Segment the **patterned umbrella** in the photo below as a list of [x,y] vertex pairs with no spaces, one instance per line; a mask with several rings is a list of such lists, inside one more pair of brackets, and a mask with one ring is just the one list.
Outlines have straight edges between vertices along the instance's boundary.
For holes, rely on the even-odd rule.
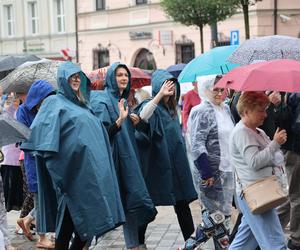
[[0,142],[0,147],[7,145],[16,143],[22,141],[23,141],[28,138],[29,138],[30,133],[30,129],[21,123],[5,114],[0,114],[0,129],[1,133]]
[[[131,88],[134,89],[138,89],[146,85],[150,85],[151,81],[151,76],[144,72],[142,69],[134,67],[129,67],[129,68],[131,75]],[[92,71],[88,76],[93,86],[93,89],[104,89],[105,76],[109,67],[109,66]]]
[[61,61],[41,60],[34,62],[26,63],[20,66],[10,73],[3,79],[0,82],[0,89],[2,89],[3,93],[17,92],[18,93],[27,93],[32,83],[36,80],[47,80],[51,84],[52,84],[54,88],[57,88],[57,71],[59,64],[60,66]]
[[276,35],[272,36],[268,36],[255,38],[247,40],[234,51],[232,55],[228,59],[228,61],[241,65],[246,65],[250,64],[254,61],[258,61],[263,60],[267,61],[277,59],[292,59],[300,61],[300,39],[287,36]]

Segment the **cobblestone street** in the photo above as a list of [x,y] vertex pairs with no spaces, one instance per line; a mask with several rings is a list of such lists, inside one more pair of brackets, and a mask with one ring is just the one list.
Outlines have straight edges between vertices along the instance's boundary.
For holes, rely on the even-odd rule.
[[[146,233],[146,244],[148,249],[164,250],[175,249],[178,247],[183,245],[183,240],[177,220],[173,207],[158,207],[158,214],[155,221],[148,225],[148,229]],[[122,227],[119,228],[108,233],[98,240],[97,246],[94,243],[90,249],[98,250],[113,249],[126,249],[124,245],[124,239],[122,231]],[[8,217],[12,241],[13,245],[18,247],[22,250],[37,249],[35,246],[35,242],[30,242],[26,240],[24,236],[20,235],[16,235],[14,232],[14,226],[18,216],[18,212],[10,212]],[[200,222],[200,207],[198,203],[194,202],[191,206],[193,217],[196,224]],[[209,250],[213,250],[211,242],[208,242],[203,249]]]

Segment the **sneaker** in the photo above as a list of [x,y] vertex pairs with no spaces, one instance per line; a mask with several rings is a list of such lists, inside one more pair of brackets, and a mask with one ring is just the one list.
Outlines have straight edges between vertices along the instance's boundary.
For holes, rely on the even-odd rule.
[[287,245],[289,249],[294,250],[300,250],[300,246],[295,246],[292,241],[293,240],[289,239]]

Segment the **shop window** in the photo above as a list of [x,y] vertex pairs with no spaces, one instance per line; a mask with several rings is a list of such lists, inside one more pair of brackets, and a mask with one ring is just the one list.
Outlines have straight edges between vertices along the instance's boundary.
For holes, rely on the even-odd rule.
[[176,60],[175,64],[183,63],[187,63],[192,60],[195,56],[195,53],[194,42],[193,42],[185,37],[186,36],[182,36],[182,39],[175,42],[176,52]]
[[97,48],[93,50],[93,69],[96,69],[101,68],[107,66],[109,66],[109,50],[105,48],[101,48],[99,45],[100,48]]

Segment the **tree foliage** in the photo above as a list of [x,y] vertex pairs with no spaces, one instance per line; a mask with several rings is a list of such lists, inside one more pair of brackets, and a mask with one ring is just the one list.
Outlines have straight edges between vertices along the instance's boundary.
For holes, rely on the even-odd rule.
[[236,6],[238,8],[242,8],[243,12],[244,19],[245,31],[245,35],[246,39],[249,39],[250,37],[250,33],[249,16],[249,6],[254,5],[258,2],[263,0],[235,0],[234,2],[234,6]]
[[165,11],[174,21],[179,22],[187,26],[194,25],[198,26],[200,30],[201,51],[203,54],[203,27],[208,24],[216,23],[224,20],[235,13],[236,9],[236,0],[162,0],[161,5]]

